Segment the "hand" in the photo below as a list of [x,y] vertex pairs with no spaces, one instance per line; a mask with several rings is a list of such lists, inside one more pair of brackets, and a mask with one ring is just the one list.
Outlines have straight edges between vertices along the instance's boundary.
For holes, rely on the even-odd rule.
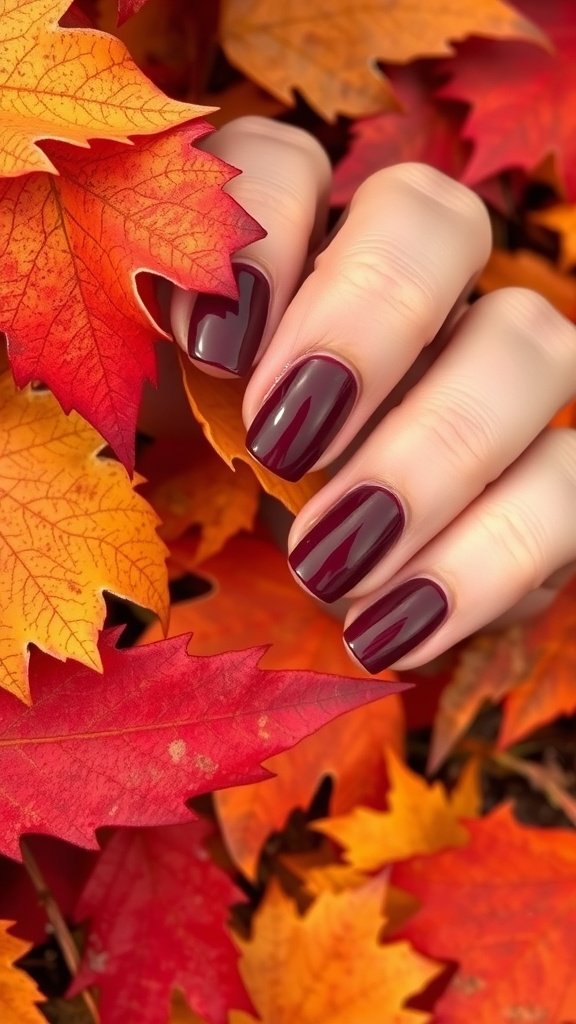
[[172,324],[176,339],[208,373],[252,373],[243,405],[248,447],[254,457],[283,478],[294,480],[313,468],[331,467],[335,474],[295,519],[289,538],[289,562],[297,580],[323,602],[351,599],[343,635],[348,648],[370,673],[391,666],[407,670],[430,661],[456,642],[514,608],[516,614],[543,607],[576,558],[576,431],[545,429],[551,418],[576,392],[576,329],[538,294],[512,287],[487,295],[468,308],[465,299],[491,251],[489,215],[476,194],[424,164],[405,164],[384,169],[363,182],[332,238],[325,239],[330,171],[327,156],[315,139],[299,129],[250,116],[231,123],[207,140],[205,147],[244,171],[228,189],[269,234],[234,257],[241,303],[176,291],[172,301]]

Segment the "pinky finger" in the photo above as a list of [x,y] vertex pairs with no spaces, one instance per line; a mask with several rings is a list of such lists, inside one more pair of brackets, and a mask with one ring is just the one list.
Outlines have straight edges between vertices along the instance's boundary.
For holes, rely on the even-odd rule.
[[376,599],[374,594],[354,604],[347,617],[344,638],[350,653],[372,674],[391,666],[405,671],[425,664],[470,634],[488,625],[548,579],[554,572],[576,559],[576,430],[546,430],[514,464],[433,541],[419,551]]

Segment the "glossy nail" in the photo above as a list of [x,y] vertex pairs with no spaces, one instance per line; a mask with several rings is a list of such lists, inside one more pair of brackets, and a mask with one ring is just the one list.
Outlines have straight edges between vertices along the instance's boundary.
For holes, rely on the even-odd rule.
[[447,597],[439,585],[428,579],[416,578],[406,581],[364,610],[344,632],[344,638],[351,651],[369,673],[377,673],[388,667],[422,642],[436,630],[446,618],[448,611]]
[[402,506],[396,496],[387,489],[373,485],[362,485],[349,492],[326,514],[312,528],[289,555],[289,562],[293,570],[305,586],[318,598],[329,603],[337,600],[355,586],[379,561],[399,538],[405,522]]
[[248,264],[235,263],[233,269],[239,293],[238,300],[220,296],[201,294],[197,298],[192,311],[188,334],[188,354],[194,359],[241,376],[250,370],[260,345],[267,319],[270,299],[270,285],[261,271]]
[[328,447],[346,420],[355,403],[358,388],[354,375],[344,364],[329,356],[312,356],[291,368],[271,392],[250,426],[247,437],[247,448],[254,457],[267,468],[287,480],[296,481],[310,469]]

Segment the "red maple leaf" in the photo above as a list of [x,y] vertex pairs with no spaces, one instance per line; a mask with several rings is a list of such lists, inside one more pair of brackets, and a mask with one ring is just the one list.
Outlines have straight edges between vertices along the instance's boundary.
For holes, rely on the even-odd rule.
[[404,688],[405,684],[347,678],[308,671],[262,670],[258,666],[264,647],[196,658],[185,653],[190,634],[129,650],[113,648],[109,632],[100,639],[103,674],[31,652],[30,679],[34,704],[27,708],[5,691],[0,692],[0,768],[5,784],[0,794],[1,852],[17,857],[19,837],[22,832],[49,833],[87,847],[95,847],[94,831],[99,825],[157,825],[190,821],[190,813],[183,802],[197,794],[268,777],[260,761],[288,748],[340,714]]
[[423,62],[417,62],[405,67],[386,69],[402,108],[398,111],[388,111],[373,117],[356,120],[352,127],[352,142],[348,153],[338,165],[333,178],[332,202],[337,205],[347,204],[360,184],[371,174],[384,167],[403,161],[423,161],[454,177],[459,177],[465,162],[466,146],[459,137],[459,129],[463,120],[462,111],[453,104],[439,102],[433,95],[434,79],[428,65]]
[[546,33],[554,45],[550,50],[520,42],[473,39],[459,46],[457,58],[449,64],[452,80],[439,91],[439,97],[468,101],[473,108],[465,124],[464,137],[474,142],[474,151],[462,177],[465,182],[472,185],[505,169],[519,167],[531,171],[547,154],[554,153],[561,179],[565,184],[569,198],[576,198],[576,20],[573,0],[522,0],[517,4],[528,17],[533,17]]
[[150,829],[118,830],[103,850],[76,909],[76,920],[91,919],[83,960],[69,994],[74,995],[88,985],[96,985],[100,991],[99,1010],[105,1024],[155,1024],[168,1020],[171,992],[176,987],[183,992],[193,1009],[210,1024],[226,1024],[228,1009],[252,1009],[236,968],[238,955],[225,928],[231,904],[240,902],[241,893],[227,876],[211,862],[205,843],[214,827],[206,821],[195,821],[190,824]]
[[16,381],[20,386],[37,379],[48,385],[66,411],[76,409],[103,435],[126,465],[132,466],[137,412],[144,380],[156,380],[154,342],[162,335],[136,289],[136,275],[145,272],[161,275],[184,288],[234,295],[236,290],[229,255],[264,232],[221,187],[239,172],[212,155],[191,147],[212,129],[202,121],[155,136],[139,139],[132,148],[97,140],[86,153],[58,143],[44,144],[60,174],[37,173],[0,181],[0,328],[8,336],[9,354]]
[[434,1024],[459,1024],[463,1021],[488,1024],[498,1021],[531,1021],[546,1024],[568,1024],[576,1019],[576,985],[574,969],[574,931],[576,927],[576,836],[569,830],[527,828],[517,824],[506,805],[484,819],[466,823],[472,837],[469,845],[394,865],[391,881],[416,897],[421,907],[403,928],[401,935],[427,956],[459,962],[459,969],[446,991],[434,1007]]

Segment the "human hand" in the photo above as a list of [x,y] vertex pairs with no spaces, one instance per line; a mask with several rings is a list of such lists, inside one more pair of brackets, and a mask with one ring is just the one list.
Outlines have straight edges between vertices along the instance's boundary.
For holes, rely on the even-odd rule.
[[335,475],[296,517],[289,536],[289,561],[295,578],[323,602],[350,599],[343,636],[350,651],[371,673],[392,665],[403,670],[418,667],[511,610],[517,615],[543,607],[576,561],[576,431],[545,428],[555,414],[576,392],[576,329],[537,293],[508,287],[481,298],[468,309],[465,298],[491,252],[489,215],[475,193],[424,164],[404,164],[384,169],[363,182],[332,238],[325,239],[330,173],[329,161],[316,139],[297,128],[250,116],[231,123],[207,140],[204,147],[244,171],[227,189],[268,231],[268,236],[235,255],[241,304],[175,290],[170,317],[177,342],[209,373],[252,373],[243,404],[248,447],[253,456],[281,477],[294,480],[309,470],[329,466]]

